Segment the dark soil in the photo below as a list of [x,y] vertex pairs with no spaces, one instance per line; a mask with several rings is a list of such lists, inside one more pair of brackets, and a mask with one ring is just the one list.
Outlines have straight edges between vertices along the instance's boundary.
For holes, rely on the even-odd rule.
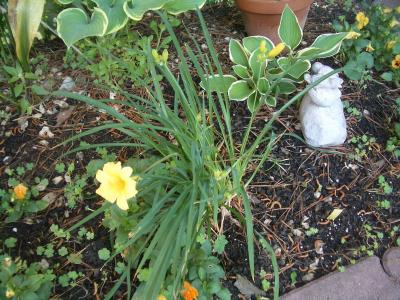
[[[348,155],[354,153],[355,144],[348,143],[335,149],[317,150],[309,148],[301,141],[290,134],[302,135],[299,130],[296,107],[292,107],[276,122],[274,130],[279,136],[279,141],[273,149],[270,160],[253,182],[248,191],[251,195],[255,227],[271,244],[277,256],[280,269],[280,290],[281,294],[349,264],[368,254],[362,247],[373,250],[374,254],[381,256],[386,249],[395,245],[398,234],[390,236],[391,229],[400,223],[399,177],[400,167],[398,160],[385,151],[386,140],[390,137],[395,113],[394,99],[400,96],[400,90],[372,81],[360,85],[346,80],[342,97],[363,114],[360,120],[346,113],[349,139],[365,134],[376,138],[376,142],[360,161],[352,160]],[[86,106],[67,100],[68,104],[76,106],[72,115],[62,126],[56,126],[56,115],[44,115],[38,119],[30,119],[26,131],[22,132],[15,121],[8,123],[4,131],[12,135],[0,141],[0,182],[3,189],[7,184],[4,172],[7,166],[16,167],[27,162],[35,162],[34,172],[27,175],[33,178],[38,175],[51,179],[56,176],[54,169],[55,163],[75,161],[77,174],[82,173],[86,163],[97,155],[94,151],[83,152],[83,157],[75,154],[63,156],[79,143],[59,144],[73,134],[95,126],[107,117]],[[107,232],[101,225],[101,216],[86,225],[96,233],[94,241],[82,243],[76,239],[76,231],[67,246],[76,252],[82,251],[83,264],[77,265],[62,263],[55,268],[57,275],[73,270],[83,272],[85,276],[77,282],[76,286],[66,290],[58,286],[54,293],[61,299],[102,299],[119,277],[112,265],[104,266],[97,253],[99,249],[110,246]],[[54,237],[49,234],[49,227],[54,223],[66,229],[99,205],[92,200],[79,201],[75,207],[66,212],[63,198],[55,202],[44,212],[30,219],[0,227],[0,241],[12,236],[18,238],[18,245],[11,254],[34,262],[43,258],[36,255],[36,247],[50,243]],[[225,285],[230,289],[234,299],[244,299],[234,285],[237,274],[251,279],[247,255],[247,247],[244,229],[239,226],[237,221],[228,218],[224,224],[225,235],[230,242],[221,258],[226,274]],[[228,37],[242,38],[245,34],[240,15],[236,8],[215,5],[206,9],[204,14],[225,71],[229,72]],[[47,46],[39,45],[39,49],[49,58],[49,68],[56,67],[58,71],[50,75],[58,87],[65,76],[71,76],[77,83],[76,91],[86,90],[93,98],[108,97],[107,93],[94,87],[88,74],[78,70],[71,71],[62,67],[64,51],[63,45],[56,41]],[[319,34],[333,30],[328,23],[342,13],[340,5],[328,6],[317,0],[317,5],[313,5],[305,31],[305,40],[309,43]],[[264,270],[273,287],[273,272],[270,257],[256,242],[256,285],[261,286],[260,270]],[[232,103],[233,124],[238,142],[250,118],[245,103]],[[123,137],[112,131],[84,138],[86,142],[97,143],[119,140]],[[203,43],[198,22],[194,14],[188,14],[183,17],[184,25]],[[39,145],[38,133],[46,122],[55,135],[48,146]],[[254,136],[271,115],[273,109],[265,108],[260,113],[254,129]],[[378,178],[381,174],[393,188],[391,195],[384,195],[378,184]],[[370,225],[374,232],[382,232],[384,236],[378,240],[378,248],[372,248],[375,241],[365,229],[365,224]],[[65,183],[55,185],[50,181],[49,187],[42,195],[52,192],[62,195]],[[325,221],[334,208],[344,209],[335,221]],[[391,200],[391,209],[384,209],[377,207],[377,200]],[[116,154],[122,161],[130,155],[129,149],[122,148]],[[46,110],[54,108],[54,103],[49,99],[43,104]],[[60,262],[60,258],[56,256],[47,260],[52,265]],[[318,229],[316,234],[308,236],[305,232],[310,228]],[[340,66],[340,61],[328,60],[331,66]],[[182,40],[187,39],[187,34],[183,31],[178,33]],[[123,283],[119,297],[123,298],[125,287]],[[234,204],[240,209],[240,201]],[[281,99],[278,106],[287,100]]]

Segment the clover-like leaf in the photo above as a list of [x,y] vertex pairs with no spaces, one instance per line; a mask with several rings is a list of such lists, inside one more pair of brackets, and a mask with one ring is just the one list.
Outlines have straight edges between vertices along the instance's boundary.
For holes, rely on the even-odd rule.
[[283,43],[284,43],[293,50],[299,45],[303,37],[303,33],[297,18],[294,12],[290,9],[288,5],[286,5],[282,14],[280,24],[278,31],[279,36]]
[[106,32],[108,25],[108,20],[106,15],[102,10],[98,8],[94,8],[93,14],[90,19],[82,9],[76,8],[69,8],[62,11],[57,17],[57,31],[59,35],[67,46],[70,47],[76,42],[84,38],[92,36],[103,36]]
[[239,80],[239,81],[234,82],[230,87],[228,91],[228,95],[231,100],[239,101],[243,101],[247,99],[251,95],[255,93],[255,90],[248,85],[247,81],[243,80]]
[[108,24],[107,29],[105,34],[109,34],[115,32],[119,30],[127,24],[128,18],[125,12],[123,7],[126,0],[93,0],[97,5],[106,15],[108,20]]

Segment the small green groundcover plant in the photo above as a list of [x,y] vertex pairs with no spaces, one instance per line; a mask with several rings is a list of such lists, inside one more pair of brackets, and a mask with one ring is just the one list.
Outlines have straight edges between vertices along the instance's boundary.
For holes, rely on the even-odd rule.
[[[342,42],[349,34],[345,32],[333,34],[325,34],[318,36],[309,47],[299,50],[298,48],[302,41],[303,33],[295,15],[288,6],[284,9],[278,32],[282,43],[276,45],[268,38],[261,36],[254,36],[246,37],[241,41],[231,39],[229,45],[229,55],[233,65],[233,75],[212,75],[200,84],[203,88],[207,87],[214,91],[227,92],[230,99],[236,101],[247,101],[248,109],[253,113],[257,112],[263,104],[275,107],[280,96],[294,93],[297,88],[297,84],[303,81],[304,74],[310,69],[312,60],[330,57],[338,53]],[[287,53],[278,57],[285,49]]]
[[[369,69],[374,68],[381,78],[385,80],[399,85],[400,81],[400,37],[399,39],[400,28],[398,20],[400,16],[400,5],[397,9],[392,9],[379,4],[371,4],[364,1],[361,4],[362,11],[356,12],[356,16],[354,22],[348,22],[345,16],[342,16],[332,24],[337,32],[350,31],[354,31],[354,39],[344,41],[340,56],[343,61],[351,60],[360,63],[366,63]],[[350,73],[350,79],[357,79]]]

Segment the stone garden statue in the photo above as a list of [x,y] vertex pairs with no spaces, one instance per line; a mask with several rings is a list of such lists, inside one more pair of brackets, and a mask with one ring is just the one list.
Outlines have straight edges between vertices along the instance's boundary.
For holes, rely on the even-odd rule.
[[[343,109],[343,105],[341,101],[341,89],[343,81],[337,73],[322,82],[307,93],[302,101],[300,109],[300,120],[303,134],[307,144],[316,147],[334,146],[343,144],[347,137],[346,122]],[[312,83],[316,81],[321,77],[332,71],[333,69],[318,62],[313,64],[312,69],[312,74],[306,74],[305,79],[308,83]]]

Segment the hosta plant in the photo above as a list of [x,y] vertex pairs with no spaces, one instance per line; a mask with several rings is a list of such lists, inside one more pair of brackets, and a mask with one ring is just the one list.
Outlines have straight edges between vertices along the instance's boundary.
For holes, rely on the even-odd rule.
[[[325,34],[318,36],[309,47],[299,50],[298,48],[302,41],[303,33],[296,16],[287,5],[283,12],[279,29],[279,36],[282,42],[276,46],[270,39],[260,36],[245,37],[242,41],[231,39],[229,45],[229,54],[233,65],[233,75],[213,75],[201,83],[202,88],[208,87],[215,91],[228,93],[230,100],[239,101],[247,101],[248,108],[253,114],[263,103],[274,107],[280,94],[291,94],[296,91],[296,84],[303,81],[303,75],[310,69],[312,60],[330,57],[338,53],[342,42],[349,33]],[[281,53],[286,53],[278,58]]]
[[[129,19],[139,22],[147,11],[163,9],[169,13],[176,15],[191,10],[202,7],[206,1],[204,0],[151,0],[147,1],[139,0],[94,0],[90,1],[80,0],[58,0],[61,4],[74,6],[65,9],[58,14],[57,19],[57,32],[69,48],[76,42],[81,39],[94,36],[102,36],[116,32],[125,26]],[[90,17],[87,12],[91,13]]]

